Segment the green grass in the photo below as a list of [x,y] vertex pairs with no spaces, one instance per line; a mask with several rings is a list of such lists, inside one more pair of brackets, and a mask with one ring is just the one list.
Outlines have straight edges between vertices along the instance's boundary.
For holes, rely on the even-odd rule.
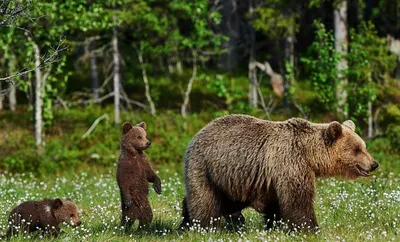
[[[122,120],[134,123],[146,121],[148,128],[148,137],[154,144],[146,152],[162,180],[163,193],[159,196],[150,190],[150,199],[154,212],[154,220],[150,227],[140,230],[134,229],[128,233],[123,233],[119,225],[120,216],[119,193],[115,179],[116,164],[119,152],[120,126],[113,124],[113,110],[109,107],[104,108],[94,106],[81,109],[55,110],[53,125],[46,127],[46,152],[40,156],[36,155],[30,113],[23,109],[16,113],[4,112],[0,114],[0,141],[0,182],[0,234],[4,234],[7,227],[7,216],[12,208],[23,201],[59,197],[70,198],[83,209],[82,219],[83,225],[77,228],[63,227],[64,232],[56,241],[200,241],[213,240],[286,241],[367,241],[400,241],[400,163],[399,156],[389,139],[383,137],[367,141],[367,146],[374,158],[378,160],[380,167],[374,176],[353,181],[345,181],[338,179],[320,179],[317,184],[318,190],[315,207],[321,231],[317,236],[303,233],[289,234],[282,230],[266,231],[263,228],[262,216],[251,209],[245,209],[246,225],[239,233],[222,228],[212,232],[207,232],[197,229],[187,232],[182,232],[177,229],[181,219],[181,202],[184,195],[182,154],[193,135],[208,122],[222,114],[221,112],[209,112],[193,113],[185,120],[176,112],[160,110],[156,118],[142,111],[122,112]],[[85,139],[80,138],[96,119],[105,113],[109,115],[109,119],[100,122],[89,137]],[[40,233],[13,238],[13,242],[35,240],[53,241],[54,238],[40,238]],[[250,114],[263,118],[262,112],[250,111]],[[288,118],[277,114],[272,119],[281,120]]]
[[6,174],[0,175],[1,192],[0,207],[0,233],[5,233],[7,226],[6,218],[11,208],[21,202],[28,200],[37,200],[47,197],[62,197],[69,198],[76,202],[82,210],[81,219],[83,223],[81,227],[73,228],[63,226],[64,233],[56,239],[49,237],[41,238],[39,233],[12,238],[12,241],[24,241],[28,240],[45,241],[158,241],[198,241],[219,240],[280,241],[284,240],[297,241],[364,241],[368,240],[379,241],[398,241],[400,237],[400,177],[393,174],[380,175],[354,181],[345,181],[338,179],[321,179],[318,183],[318,192],[315,205],[318,221],[322,231],[317,235],[299,233],[290,234],[281,230],[267,231],[263,230],[262,216],[251,209],[246,209],[244,213],[247,223],[241,231],[231,232],[224,228],[211,232],[207,232],[197,229],[187,232],[179,232],[178,227],[180,222],[181,204],[184,193],[183,178],[180,165],[175,167],[160,166],[158,170],[162,180],[163,194],[158,196],[151,190],[149,196],[153,210],[154,218],[153,223],[147,228],[140,230],[134,228],[128,233],[122,232],[119,226],[120,215],[119,200],[119,193],[115,178],[115,167],[104,173],[96,173],[95,169],[88,173],[67,173],[61,176],[49,175],[42,180],[31,174]]

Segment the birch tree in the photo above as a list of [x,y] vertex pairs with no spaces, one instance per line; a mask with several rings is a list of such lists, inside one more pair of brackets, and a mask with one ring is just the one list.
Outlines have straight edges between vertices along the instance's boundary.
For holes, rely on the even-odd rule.
[[[120,118],[120,82],[120,62],[118,44],[118,31],[116,26],[114,26],[113,29],[112,47],[113,53],[113,77],[114,83],[113,81],[114,93],[114,122],[117,124],[121,123]],[[113,17],[113,22],[116,23],[118,17],[114,16]]]
[[335,49],[341,56],[341,57],[338,63],[338,81],[336,87],[337,111],[340,116],[345,119],[348,117],[348,107],[347,98],[348,94],[347,91],[348,81],[345,72],[347,70],[348,66],[346,58],[345,59],[348,49],[348,42],[347,19],[347,0],[341,0],[334,8],[334,29],[335,45]]

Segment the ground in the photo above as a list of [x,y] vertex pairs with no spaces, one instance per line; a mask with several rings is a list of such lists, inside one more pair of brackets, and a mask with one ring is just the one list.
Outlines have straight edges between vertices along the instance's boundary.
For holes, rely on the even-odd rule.
[[[41,179],[32,174],[0,175],[0,233],[5,233],[7,224],[6,218],[10,209],[17,204],[26,200],[38,200],[44,197],[66,197],[71,199],[79,205],[83,211],[81,216],[82,226],[75,228],[63,226],[64,232],[56,241],[208,241],[212,240],[225,241],[231,240],[258,241],[276,241],[280,240],[309,241],[398,241],[400,237],[400,176],[394,174],[382,173],[368,178],[364,178],[354,181],[346,181],[338,179],[320,179],[317,185],[317,199],[315,203],[317,215],[321,231],[319,235],[299,234],[289,234],[279,230],[268,232],[262,229],[262,216],[250,209],[244,210],[247,223],[244,229],[238,232],[231,232],[226,229],[206,233],[197,229],[189,232],[181,233],[177,230],[181,217],[181,203],[184,193],[183,178],[180,167],[176,168],[161,166],[157,168],[163,185],[163,195],[157,195],[151,190],[150,195],[150,200],[154,213],[154,219],[151,227],[140,231],[133,229],[130,233],[124,234],[119,226],[120,206],[118,189],[115,177],[115,171],[111,170],[106,172],[94,170],[90,173],[62,174],[57,178],[53,174]],[[52,238],[41,239],[39,233],[30,235],[30,238],[39,241],[53,241]],[[20,236],[11,241],[26,241],[27,237]]]

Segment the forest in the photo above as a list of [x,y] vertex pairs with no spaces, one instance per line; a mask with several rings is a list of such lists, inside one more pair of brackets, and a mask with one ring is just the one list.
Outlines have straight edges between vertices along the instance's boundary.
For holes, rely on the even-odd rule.
[[[221,240],[296,240],[397,241],[400,237],[400,157],[400,0],[178,0],[72,0],[68,1],[20,0],[0,0],[0,195],[0,236],[7,231],[7,217],[12,207],[26,200],[38,200],[48,197],[70,198],[82,208],[82,226],[75,228],[63,227],[64,232],[57,240],[84,241],[180,240],[186,241]],[[363,138],[371,155],[379,162],[379,168],[369,177],[349,181],[338,178],[318,179],[315,205],[321,231],[317,236],[304,233],[288,233],[283,230],[267,231],[263,228],[262,216],[250,209],[245,210],[246,224],[242,230],[233,233],[227,229],[208,233],[198,228],[182,234],[178,229],[181,218],[181,203],[184,195],[183,156],[192,137],[210,121],[228,114],[248,114],[265,120],[282,121],[296,116],[317,123],[351,120],[356,124],[356,133]],[[147,123],[147,138],[153,143],[146,153],[153,168],[161,179],[163,191],[160,196],[151,190],[149,195],[154,217],[151,227],[126,233],[119,227],[120,205],[115,175],[120,151],[120,142],[123,122],[137,124],[143,121]],[[53,240],[35,234],[16,237],[11,240]]]

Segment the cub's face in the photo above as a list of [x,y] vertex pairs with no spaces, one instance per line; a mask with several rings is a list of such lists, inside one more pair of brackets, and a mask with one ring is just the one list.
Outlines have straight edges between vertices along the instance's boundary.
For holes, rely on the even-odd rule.
[[332,142],[330,143],[329,148],[332,167],[336,174],[352,179],[362,176],[369,176],[371,172],[378,168],[378,164],[368,152],[364,141],[354,132],[355,126],[352,121],[348,120],[343,123],[342,125],[337,122],[331,123],[327,129],[328,137]]
[[144,150],[150,147],[151,143],[147,138],[146,127],[146,123],[142,122],[134,126],[131,123],[127,122],[123,124],[123,134],[122,143],[121,143],[126,149],[131,150],[135,150],[139,151]]
[[78,211],[79,211],[77,206],[72,202],[68,200],[55,199],[55,200],[52,206],[54,213],[54,215],[60,223],[65,223],[74,227],[81,225],[81,222],[79,218]]

